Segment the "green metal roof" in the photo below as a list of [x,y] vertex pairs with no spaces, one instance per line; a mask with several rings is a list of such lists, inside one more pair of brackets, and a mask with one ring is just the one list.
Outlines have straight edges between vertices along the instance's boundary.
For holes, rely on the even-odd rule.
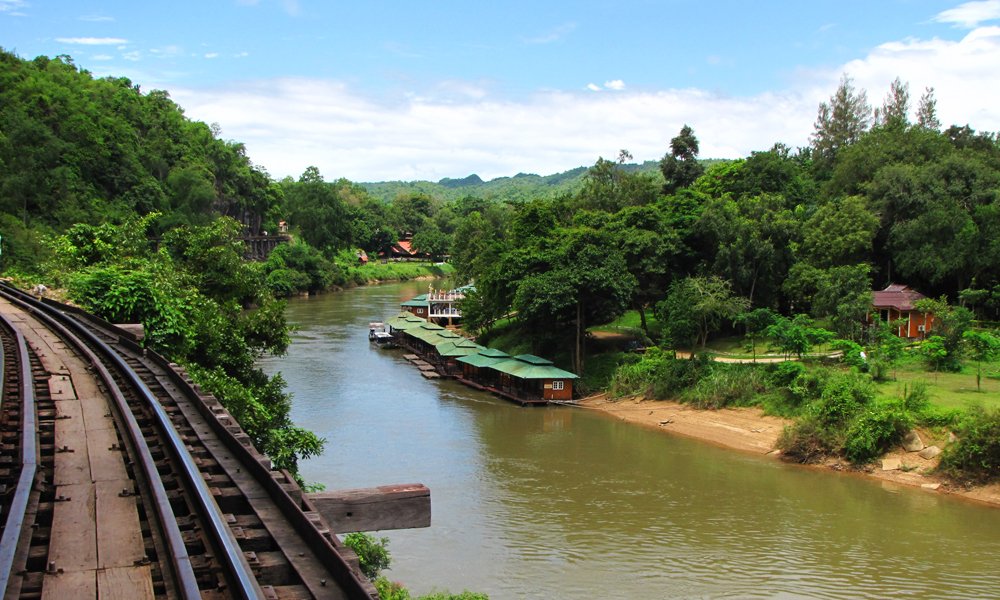
[[480,368],[490,367],[499,362],[508,359],[505,357],[493,357],[485,356],[480,349],[478,353],[465,356],[458,358],[457,361],[469,365]]
[[498,349],[490,348],[485,348],[479,352],[484,356],[494,358],[507,358],[511,355]]
[[463,340],[458,342],[452,341],[447,341],[434,347],[440,356],[450,357],[464,357],[477,354],[482,347],[468,340]]
[[386,325],[393,328],[393,329],[403,331],[417,327],[418,327],[427,321],[426,320],[405,311],[386,321]]
[[553,365],[554,363],[550,360],[535,355],[527,354],[523,354],[513,357],[516,359],[530,364],[539,366],[548,365]]
[[521,379],[577,379],[578,376],[570,372],[558,368],[551,365],[544,365],[534,364],[515,358],[500,361],[488,367]]

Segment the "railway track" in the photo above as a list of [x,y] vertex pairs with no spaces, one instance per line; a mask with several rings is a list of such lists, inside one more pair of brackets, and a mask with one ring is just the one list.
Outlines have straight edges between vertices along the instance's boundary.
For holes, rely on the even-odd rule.
[[5,598],[251,598],[284,599],[376,597],[373,586],[360,574],[354,554],[340,543],[288,473],[272,470],[269,459],[255,451],[247,435],[215,398],[198,390],[180,368],[145,350],[124,331],[65,305],[38,301],[23,292],[0,286],[0,336],[3,342],[3,395],[0,410],[0,582]]

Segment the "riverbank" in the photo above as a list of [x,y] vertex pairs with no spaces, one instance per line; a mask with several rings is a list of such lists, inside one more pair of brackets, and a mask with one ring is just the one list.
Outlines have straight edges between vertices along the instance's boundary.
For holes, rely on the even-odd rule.
[[[612,399],[605,393],[581,399],[576,405],[583,408],[599,411],[620,420],[672,434],[701,440],[722,447],[739,451],[780,458],[780,452],[775,446],[784,426],[792,424],[791,420],[765,415],[761,408],[729,408],[714,410],[702,410],[677,402],[646,399],[640,396]],[[834,471],[877,479],[887,486],[902,485],[921,488],[930,492],[948,494],[1000,508],[1000,483],[970,488],[957,486],[931,472],[937,465],[937,458],[925,459],[915,452],[907,452],[901,448],[884,455],[882,464],[857,468],[842,460],[830,460],[818,466]]]

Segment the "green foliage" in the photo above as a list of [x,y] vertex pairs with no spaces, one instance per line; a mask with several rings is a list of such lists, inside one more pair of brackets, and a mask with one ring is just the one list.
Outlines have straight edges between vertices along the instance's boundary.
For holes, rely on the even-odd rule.
[[842,438],[837,430],[827,427],[815,416],[807,415],[797,421],[783,430],[776,444],[786,458],[803,463],[813,463],[835,452],[842,444]]
[[665,352],[656,347],[651,347],[644,353],[639,361],[620,365],[612,378],[610,388],[613,396],[619,397],[632,394],[642,394],[659,399],[676,398],[685,390],[696,384],[711,367],[707,359],[679,360],[674,357],[672,352]]
[[688,277],[672,285],[666,299],[657,305],[657,311],[664,324],[665,333],[671,343],[677,346],[684,346],[696,342],[704,349],[709,333],[717,330],[725,320],[734,320],[749,307],[749,300],[734,294],[730,282],[715,276],[710,277]]
[[947,447],[942,455],[940,469],[951,476],[981,482],[996,481],[1000,476],[1000,410],[987,410],[980,406],[974,406],[962,420],[958,427],[958,442]]
[[912,417],[900,401],[889,400],[878,402],[866,407],[853,421],[847,429],[844,450],[846,457],[854,463],[864,463],[874,459],[886,452],[891,446],[899,442],[912,426]]
[[867,361],[862,357],[863,349],[859,344],[851,340],[837,339],[830,342],[831,349],[842,353],[842,361],[847,365],[862,370],[867,370]]
[[811,412],[823,426],[838,426],[846,424],[874,400],[875,390],[870,378],[865,375],[856,373],[842,373],[832,377],[826,382],[819,399],[811,407]]
[[699,408],[714,409],[732,406],[750,406],[759,404],[760,396],[768,389],[767,378],[763,369],[753,365],[729,365],[721,363],[712,366],[710,373],[700,379],[682,394],[682,400]]
[[977,390],[981,391],[981,382],[982,362],[994,359],[1000,352],[1000,339],[988,332],[972,330],[967,330],[963,332],[963,342],[970,356],[977,364],[977,372],[976,376],[977,386]]
[[368,533],[357,532],[347,534],[342,542],[354,551],[358,556],[362,573],[371,580],[375,581],[383,570],[390,566],[391,557],[387,547],[389,540],[385,537],[377,538]]
[[813,320],[802,314],[797,314],[793,318],[779,317],[772,326],[767,327],[767,333],[785,354],[794,354],[800,358],[811,350],[813,346],[830,341],[835,335],[831,332],[815,326]]

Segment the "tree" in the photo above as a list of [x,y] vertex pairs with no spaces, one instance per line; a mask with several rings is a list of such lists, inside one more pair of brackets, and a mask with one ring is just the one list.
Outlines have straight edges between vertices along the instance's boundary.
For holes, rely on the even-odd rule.
[[936,109],[936,100],[934,97],[934,87],[927,87],[920,99],[917,111],[917,125],[922,128],[935,131],[939,131],[941,126],[940,120],[938,119]]
[[562,242],[548,255],[548,267],[524,277],[514,272],[508,275],[519,279],[512,305],[517,312],[517,318],[527,329],[538,335],[565,339],[567,331],[575,337],[573,356],[574,368],[578,374],[583,372],[584,332],[592,325],[609,322],[624,312],[636,283],[626,266],[623,256],[607,234],[586,228],[574,228],[561,233]]
[[752,311],[742,313],[737,317],[737,321],[745,327],[746,337],[750,339],[753,361],[756,362],[756,347],[757,337],[764,333],[773,324],[779,315],[772,310],[767,308],[759,308]]
[[1000,339],[988,332],[975,330],[968,330],[963,333],[963,341],[966,349],[971,357],[977,364],[977,371],[976,375],[977,385],[977,391],[981,391],[981,374],[983,362],[993,360],[1000,352]]
[[698,141],[695,136],[692,128],[685,124],[680,131],[678,136],[671,139],[670,146],[670,153],[662,158],[659,165],[665,181],[663,190],[665,194],[672,194],[679,189],[691,185],[704,171],[704,167],[696,160],[699,153]]
[[867,100],[867,95],[864,90],[856,91],[852,79],[845,74],[841,79],[839,86],[829,101],[820,104],[812,138],[813,157],[816,165],[823,174],[829,172],[841,150],[858,141],[868,128],[871,117],[871,108]]
[[874,114],[874,123],[876,127],[901,130],[907,127],[908,123],[907,115],[909,104],[909,85],[902,82],[897,76],[890,86],[890,90],[881,108],[876,108]]
[[815,327],[813,320],[804,314],[797,314],[792,318],[778,317],[773,325],[767,328],[767,335],[773,338],[784,353],[789,354],[795,354],[799,359],[814,346],[830,341],[834,336],[833,332],[821,328]]
[[665,330],[673,345],[696,342],[701,348],[705,347],[710,333],[717,330],[725,319],[734,319],[748,308],[750,303],[748,299],[734,294],[730,282],[715,276],[686,277],[672,285],[667,298],[657,306],[658,311],[665,323]]
[[937,333],[924,342],[926,354],[936,370],[941,369],[956,371],[961,368],[960,359],[963,348],[964,334],[971,324],[973,315],[971,311],[964,307],[949,305],[946,298],[942,296],[940,299],[927,298],[919,300],[914,303],[914,308],[920,312],[933,314],[934,320],[932,330]]

